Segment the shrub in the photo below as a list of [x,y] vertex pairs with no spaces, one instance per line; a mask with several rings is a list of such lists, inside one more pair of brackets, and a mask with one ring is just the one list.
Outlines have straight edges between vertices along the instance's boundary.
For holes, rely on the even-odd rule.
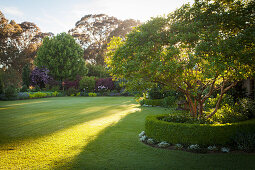
[[165,107],[171,107],[176,106],[176,97],[174,96],[167,96],[169,97],[165,97],[162,101],[162,106]]
[[224,123],[231,123],[236,122],[243,121],[248,119],[248,116],[242,113],[238,112],[235,111],[235,109],[227,104],[223,106],[216,112],[211,119],[215,122]]
[[29,93],[25,92],[19,92],[17,95],[17,99],[21,100],[24,99],[28,99],[29,97]]
[[174,144],[178,143],[187,144],[193,144],[195,143],[199,145],[224,145],[230,143],[237,132],[241,132],[246,134],[249,133],[255,133],[255,129],[254,127],[255,123],[255,119],[250,120],[236,123],[228,124],[194,124],[184,123],[168,122],[161,120],[165,117],[169,115],[154,115],[146,117],[145,127],[145,131],[148,137],[152,138],[158,141],[166,141]]
[[243,113],[241,114],[248,116],[246,117],[251,118],[255,117],[255,102],[252,100],[248,98],[241,98],[243,99],[239,99],[238,103],[236,103],[235,108],[236,112]]
[[96,97],[98,95],[95,93],[88,93],[88,96],[92,97]]
[[113,83],[112,78],[102,78],[100,79],[99,79],[96,81],[96,85],[95,86],[96,90],[100,92],[103,91],[103,92],[107,90],[114,90],[114,81]]
[[69,97],[70,96],[77,93],[77,91],[74,87],[70,87],[70,89],[69,87],[66,93]]
[[77,79],[73,81],[71,81],[67,80],[63,82],[64,86],[64,88],[68,90],[69,88],[78,89],[79,85],[79,81],[80,81],[78,77],[77,78]]
[[60,94],[56,91],[52,93],[52,96],[56,97],[57,96]]
[[50,90],[50,91],[55,92],[60,90],[60,86],[59,85],[55,85],[51,87]]
[[160,99],[164,98],[164,95],[160,88],[161,87],[156,87],[152,88],[148,93],[149,97],[149,99]]
[[48,93],[39,92],[35,92],[37,93],[29,93],[29,97],[30,99],[37,98],[41,98],[49,96],[46,94]]
[[254,151],[255,149],[255,133],[237,133],[235,137],[234,136],[233,140],[235,144],[239,150],[250,151]]
[[10,100],[11,99],[15,99],[17,96],[17,91],[15,87],[16,86],[11,85],[9,86],[4,90],[4,94],[6,98],[6,99]]
[[82,90],[86,91],[87,92],[93,92],[95,89],[96,79],[95,77],[91,77],[85,76],[80,80],[79,85],[79,89]]
[[35,68],[31,73],[30,75],[31,85],[35,86],[39,86],[40,88],[44,88],[45,86],[52,78],[48,75],[49,71],[47,68]]
[[81,91],[80,96],[88,96],[88,93],[84,92],[82,92]]

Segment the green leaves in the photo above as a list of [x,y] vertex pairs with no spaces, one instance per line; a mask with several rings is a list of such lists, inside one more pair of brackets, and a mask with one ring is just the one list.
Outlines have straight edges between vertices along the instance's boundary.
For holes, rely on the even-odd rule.
[[50,74],[57,80],[63,80],[67,79],[71,80],[76,78],[77,75],[83,75],[87,73],[87,71],[83,57],[83,51],[81,47],[76,43],[73,37],[65,33],[61,33],[51,39],[48,38],[48,37],[44,39],[43,44],[39,49],[38,51],[38,55],[35,61],[35,62],[38,67],[45,67],[49,69],[50,70]]

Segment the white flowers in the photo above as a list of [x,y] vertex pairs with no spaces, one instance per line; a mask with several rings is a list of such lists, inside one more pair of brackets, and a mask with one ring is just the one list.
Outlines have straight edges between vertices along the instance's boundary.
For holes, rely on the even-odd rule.
[[191,145],[187,148],[191,150],[196,150],[200,149],[199,145],[197,144],[193,145]]
[[146,107],[152,107],[152,105],[148,105],[144,104],[141,106]]
[[230,149],[226,147],[222,147],[221,150],[222,152],[227,153],[231,150]]
[[140,137],[140,141],[145,142],[147,138],[144,134],[144,136]]
[[165,148],[163,147],[168,147],[170,144],[165,141],[161,141],[163,142],[158,143],[158,147]]
[[151,144],[155,144],[154,140],[150,138],[147,140],[147,143],[153,145]]
[[170,147],[172,145],[166,141],[159,142],[151,138],[147,137],[145,131],[142,131],[138,136],[140,141],[146,143],[155,147],[164,148],[175,148],[177,150],[184,150],[194,152],[198,152],[205,153],[209,150],[210,151],[217,152],[222,151],[220,152],[228,153],[230,152],[230,148],[226,147],[222,147],[221,149],[214,145],[206,147],[202,147],[197,144],[185,145],[187,144],[175,144],[174,146]]
[[140,138],[145,135],[145,131],[143,131],[139,134],[139,138]]
[[215,146],[208,146],[208,148],[207,149],[211,151],[216,151],[217,149],[218,148],[214,145]]

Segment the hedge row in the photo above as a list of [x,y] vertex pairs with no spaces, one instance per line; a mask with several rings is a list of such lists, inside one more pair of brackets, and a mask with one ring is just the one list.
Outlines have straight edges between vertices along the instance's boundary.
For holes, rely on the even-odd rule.
[[166,114],[162,115],[158,115],[148,116],[145,123],[145,131],[148,137],[155,139],[159,141],[166,141],[173,144],[181,143],[182,144],[188,144],[211,145],[222,145],[229,144],[232,140],[235,135],[239,132],[246,133],[255,133],[255,119],[250,120],[236,123],[229,124],[191,124],[183,123],[167,122],[159,119],[165,118]]
[[163,99],[143,99],[141,105],[146,104],[144,105],[158,106],[162,106]]

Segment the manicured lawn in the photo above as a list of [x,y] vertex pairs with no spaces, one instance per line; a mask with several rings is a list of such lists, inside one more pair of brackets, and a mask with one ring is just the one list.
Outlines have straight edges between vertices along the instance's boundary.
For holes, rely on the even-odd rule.
[[48,98],[31,100],[9,101],[0,101],[0,169],[213,169],[254,169],[255,154],[236,153],[226,154],[198,154],[179,151],[173,151],[154,148],[145,145],[139,141],[138,135],[144,128],[144,120],[147,115],[170,112],[167,109],[154,107],[155,108],[140,108],[132,97],[59,97],[57,98]]

